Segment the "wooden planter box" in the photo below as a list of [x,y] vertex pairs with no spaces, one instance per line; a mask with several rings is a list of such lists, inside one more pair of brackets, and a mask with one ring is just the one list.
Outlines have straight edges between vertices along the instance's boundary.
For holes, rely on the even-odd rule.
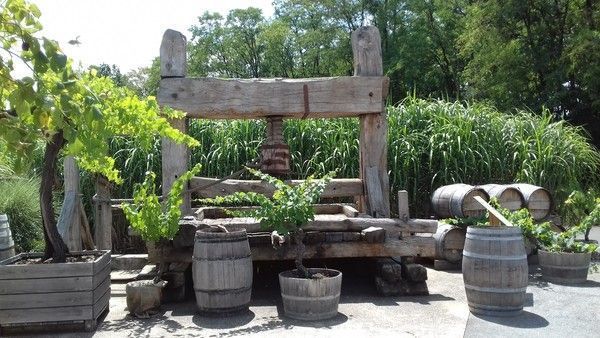
[[11,264],[24,258],[40,258],[42,253],[32,253],[20,254],[7,260],[0,262],[0,329],[37,324],[74,324],[82,322],[88,331],[95,330],[96,326],[96,320],[109,308],[110,290],[110,262],[111,258],[110,251],[75,252],[74,255],[97,255],[96,259],[92,262],[16,265]]

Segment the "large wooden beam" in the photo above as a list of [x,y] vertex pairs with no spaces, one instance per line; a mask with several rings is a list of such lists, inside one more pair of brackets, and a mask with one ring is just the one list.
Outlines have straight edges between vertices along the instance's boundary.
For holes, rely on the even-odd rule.
[[[160,49],[161,79],[180,79],[186,76],[186,38],[179,32],[172,30],[167,30],[164,34]],[[170,192],[172,184],[181,174],[185,173],[188,169],[190,155],[189,148],[184,145],[176,143],[167,138],[163,138],[161,143],[162,165],[162,193],[164,197]],[[175,119],[170,121],[172,126],[182,132],[186,134],[188,122],[186,119]],[[190,197],[189,193],[184,193],[183,198],[183,203],[181,207],[183,213],[188,214],[191,208]]]
[[[205,198],[213,198],[217,196],[222,196],[229,195],[236,192],[254,192],[270,196],[274,193],[275,187],[268,183],[257,180],[234,180],[230,179],[222,182],[217,182],[220,180],[213,178],[199,177],[195,177],[189,182],[192,189],[203,187],[207,187],[196,192],[199,196]],[[359,179],[333,179],[326,187],[321,197],[326,198],[355,196],[363,194],[363,182]],[[304,180],[291,180],[286,182],[293,185],[300,184]]]
[[[402,239],[386,239],[385,243],[346,242],[326,243],[320,243],[312,245],[306,245],[304,257],[306,259],[364,257],[404,257],[408,256],[429,257],[435,257],[435,240],[431,237],[422,237],[415,236]],[[289,260],[294,259],[296,254],[295,246],[291,245],[286,245],[276,250],[269,246],[255,246],[251,248],[252,261]],[[191,248],[182,248],[178,249],[170,249],[162,258],[168,262],[192,262]],[[154,261],[159,258],[149,254],[149,260]]]
[[[360,115],[360,136],[359,140],[360,154],[360,177],[365,183],[365,195],[360,199],[361,211],[365,212],[374,217],[390,217],[389,195],[390,191],[387,169],[387,119],[384,108],[383,98],[380,109],[382,113]],[[376,27],[360,27],[352,33],[352,44],[354,59],[354,75],[363,82],[372,77],[378,78],[383,75],[380,34]],[[382,92],[382,98],[387,95],[387,92]]]
[[103,176],[99,176],[96,178],[95,189],[96,193],[95,210],[94,239],[97,249],[102,250],[112,250],[112,211],[111,204],[106,202],[110,200],[111,192],[111,183]]
[[59,218],[57,222],[57,227],[65,243],[70,251],[82,251],[82,246],[80,205],[79,186],[80,180],[78,168],[74,158],[71,155],[64,158],[64,167],[63,171],[64,181],[64,198]]
[[380,76],[366,79],[351,77],[294,79],[243,79],[189,78],[163,78],[160,83],[157,99],[160,104],[186,112],[188,117],[211,119],[241,119],[260,118],[270,116],[282,116],[288,118],[356,117],[362,114],[381,113],[383,108],[383,91],[387,78]]

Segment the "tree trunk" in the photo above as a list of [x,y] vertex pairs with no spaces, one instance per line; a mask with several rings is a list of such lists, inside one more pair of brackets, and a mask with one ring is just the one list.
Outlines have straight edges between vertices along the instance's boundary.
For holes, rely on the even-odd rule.
[[43,162],[40,191],[40,204],[42,217],[45,233],[45,249],[44,260],[52,257],[54,263],[65,262],[68,249],[59,233],[56,225],[56,221],[53,208],[53,194],[54,178],[56,170],[56,165],[59,152],[64,145],[65,141],[63,133],[64,132],[60,131],[53,135],[51,141],[46,145]]
[[298,271],[300,275],[306,278],[311,278],[312,276],[306,267],[302,263],[305,250],[305,246],[303,242],[304,237],[304,233],[302,229],[298,229],[298,230],[294,232],[293,236],[296,246],[296,253],[295,264]]

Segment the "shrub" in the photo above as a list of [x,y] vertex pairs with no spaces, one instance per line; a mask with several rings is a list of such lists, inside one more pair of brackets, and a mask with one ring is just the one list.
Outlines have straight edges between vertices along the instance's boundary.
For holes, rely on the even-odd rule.
[[0,213],[8,215],[11,230],[17,252],[39,251],[43,250],[44,245],[43,238],[43,230],[40,210],[39,195],[39,179],[8,179],[4,180],[0,180]]

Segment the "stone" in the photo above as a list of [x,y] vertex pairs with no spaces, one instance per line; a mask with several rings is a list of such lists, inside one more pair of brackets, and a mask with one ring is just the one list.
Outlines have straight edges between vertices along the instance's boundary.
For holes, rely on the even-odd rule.
[[427,269],[423,266],[419,264],[402,264],[402,274],[406,280],[414,282],[421,282],[427,280]]

